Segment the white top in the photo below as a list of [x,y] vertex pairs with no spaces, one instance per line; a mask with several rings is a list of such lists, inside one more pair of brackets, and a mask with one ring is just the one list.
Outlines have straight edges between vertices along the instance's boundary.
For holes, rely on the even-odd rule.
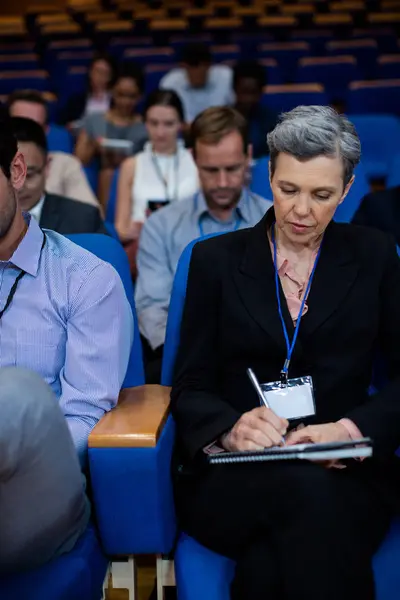
[[232,105],[236,99],[232,87],[232,81],[233,77],[231,67],[224,65],[214,65],[209,68],[206,85],[202,88],[194,88],[190,85],[185,68],[179,68],[173,69],[161,79],[159,87],[162,89],[170,89],[175,91],[179,95],[184,107],[185,119],[188,123],[192,122],[199,113],[208,108],[213,106]]
[[145,222],[148,201],[162,201],[167,200],[171,202],[180,201],[194,195],[199,188],[198,172],[191,153],[185,148],[179,139],[176,154],[172,155],[162,155],[153,153],[151,143],[146,143],[144,150],[136,155],[135,159],[136,163],[132,194],[132,221]]
[[109,93],[107,92],[99,97],[89,96],[86,103],[85,112],[85,116],[95,113],[105,113],[109,110],[111,97]]

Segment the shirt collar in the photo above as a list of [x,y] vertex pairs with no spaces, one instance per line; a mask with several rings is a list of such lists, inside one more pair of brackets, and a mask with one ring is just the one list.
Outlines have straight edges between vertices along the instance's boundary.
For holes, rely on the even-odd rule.
[[29,213],[35,218],[38,223],[40,222],[41,215],[45,199],[45,195],[43,194],[39,201],[29,210]]
[[[238,216],[246,223],[251,224],[250,206],[249,205],[252,199],[251,194],[247,188],[243,188],[241,196],[239,201],[234,210],[235,210]],[[194,198],[194,213],[196,218],[199,219],[205,214],[212,216],[210,212],[204,196],[202,192],[199,192]]]
[[16,267],[32,276],[36,276],[38,271],[41,252],[43,242],[44,234],[36,220],[26,213],[24,213],[25,220],[28,224],[28,228],[25,235],[11,257],[9,262],[16,266]]

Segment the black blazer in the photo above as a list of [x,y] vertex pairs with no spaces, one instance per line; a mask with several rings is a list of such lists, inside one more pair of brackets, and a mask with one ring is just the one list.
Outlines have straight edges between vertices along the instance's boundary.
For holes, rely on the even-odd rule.
[[[375,462],[398,464],[393,454],[400,444],[400,264],[394,242],[381,232],[351,225],[332,223],[327,228],[308,301],[309,310],[302,319],[297,344],[294,351],[289,376],[313,375],[317,416],[303,421],[307,424],[335,421],[344,417],[352,419],[364,435],[373,437]],[[229,430],[243,413],[259,405],[258,399],[246,375],[246,369],[251,366],[261,382],[277,381],[286,356],[286,347],[277,308],[273,262],[266,232],[274,219],[272,208],[254,228],[216,237],[199,243],[194,247],[191,261],[171,405],[177,425],[177,461],[188,471],[196,471],[196,457],[203,456],[203,448]],[[379,349],[386,358],[390,381],[381,392],[371,398],[368,394],[373,362]],[[282,307],[289,335],[293,335],[293,323],[281,288]]]
[[41,228],[50,229],[65,235],[79,233],[102,233],[107,235],[108,233],[97,207],[61,196],[46,193],[39,224]]
[[366,195],[363,199],[353,219],[353,223],[377,228],[381,230],[392,234],[396,239],[397,244],[400,246],[400,187],[395,187],[389,189],[380,191]]

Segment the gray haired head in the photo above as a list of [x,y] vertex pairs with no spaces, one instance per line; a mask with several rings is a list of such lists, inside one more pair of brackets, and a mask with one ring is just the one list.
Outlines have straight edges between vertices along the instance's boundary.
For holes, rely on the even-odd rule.
[[270,152],[270,164],[271,176],[273,176],[276,166],[276,160],[279,153],[288,153],[300,161],[305,161],[323,155],[329,157],[339,157],[343,160],[344,172],[344,186],[348,184],[352,177],[355,169],[360,160],[361,152],[361,144],[354,125],[343,115],[338,114],[335,110],[327,106],[299,106],[289,112],[282,114],[279,122],[273,131],[268,134],[267,139]]

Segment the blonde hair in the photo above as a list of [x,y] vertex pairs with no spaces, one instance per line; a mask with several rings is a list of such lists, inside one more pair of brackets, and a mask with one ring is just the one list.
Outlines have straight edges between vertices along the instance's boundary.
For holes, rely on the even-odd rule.
[[242,138],[244,151],[247,155],[248,137],[248,129],[246,120],[236,109],[226,106],[218,106],[209,108],[200,113],[192,123],[190,133],[192,147],[195,153],[196,142],[200,142],[209,145],[216,145],[227,135],[235,131],[239,133]]

